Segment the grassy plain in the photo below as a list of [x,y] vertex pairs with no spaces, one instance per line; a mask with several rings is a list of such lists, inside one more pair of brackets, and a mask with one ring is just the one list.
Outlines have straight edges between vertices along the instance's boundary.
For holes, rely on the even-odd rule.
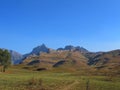
[[0,73],[0,90],[120,90],[120,78],[118,77],[112,77],[112,79],[106,76],[102,76],[86,75],[82,75],[78,73],[80,72],[71,72],[55,70],[49,71],[39,71],[41,72],[36,71],[32,71],[19,68],[15,67],[7,70],[8,71],[4,73]]

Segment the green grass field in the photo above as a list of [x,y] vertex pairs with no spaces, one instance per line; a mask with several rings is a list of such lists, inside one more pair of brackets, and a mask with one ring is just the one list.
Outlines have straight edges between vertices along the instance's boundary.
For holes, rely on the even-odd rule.
[[[6,71],[8,72],[5,73],[0,73],[0,90],[116,90],[120,90],[120,78],[118,77],[111,77],[113,78],[109,80],[109,77],[103,76],[83,76],[78,74],[80,73],[66,72],[61,72],[53,71],[55,72],[49,71],[41,71],[41,72],[25,70],[23,69],[15,69],[13,68]],[[88,81],[89,79],[89,83]],[[88,86],[88,89],[87,88]]]

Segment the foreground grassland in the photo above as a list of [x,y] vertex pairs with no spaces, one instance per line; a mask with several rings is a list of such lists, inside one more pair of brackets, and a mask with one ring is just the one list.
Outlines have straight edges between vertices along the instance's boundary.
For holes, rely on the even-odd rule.
[[31,71],[20,69],[11,69],[4,73],[0,73],[0,90],[120,90],[120,78],[118,77],[112,77],[112,79],[108,77],[104,76],[84,76],[78,74],[80,73],[65,72],[61,72],[53,71],[55,72],[49,71],[40,71],[42,72]]

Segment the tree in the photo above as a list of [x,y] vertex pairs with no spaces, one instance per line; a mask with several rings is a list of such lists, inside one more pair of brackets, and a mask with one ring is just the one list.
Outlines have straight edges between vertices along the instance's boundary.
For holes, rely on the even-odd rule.
[[6,50],[0,49],[0,63],[2,67],[2,72],[5,72],[6,68],[8,68],[8,67],[11,63],[11,56],[9,52],[7,51],[9,50]]

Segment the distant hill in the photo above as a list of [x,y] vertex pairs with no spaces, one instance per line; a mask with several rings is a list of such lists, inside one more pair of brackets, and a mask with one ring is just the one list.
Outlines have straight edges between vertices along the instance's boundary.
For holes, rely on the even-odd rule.
[[15,51],[11,50],[9,50],[9,51],[11,55],[11,59],[13,64],[18,64],[22,61],[23,57],[24,56],[19,53]]

